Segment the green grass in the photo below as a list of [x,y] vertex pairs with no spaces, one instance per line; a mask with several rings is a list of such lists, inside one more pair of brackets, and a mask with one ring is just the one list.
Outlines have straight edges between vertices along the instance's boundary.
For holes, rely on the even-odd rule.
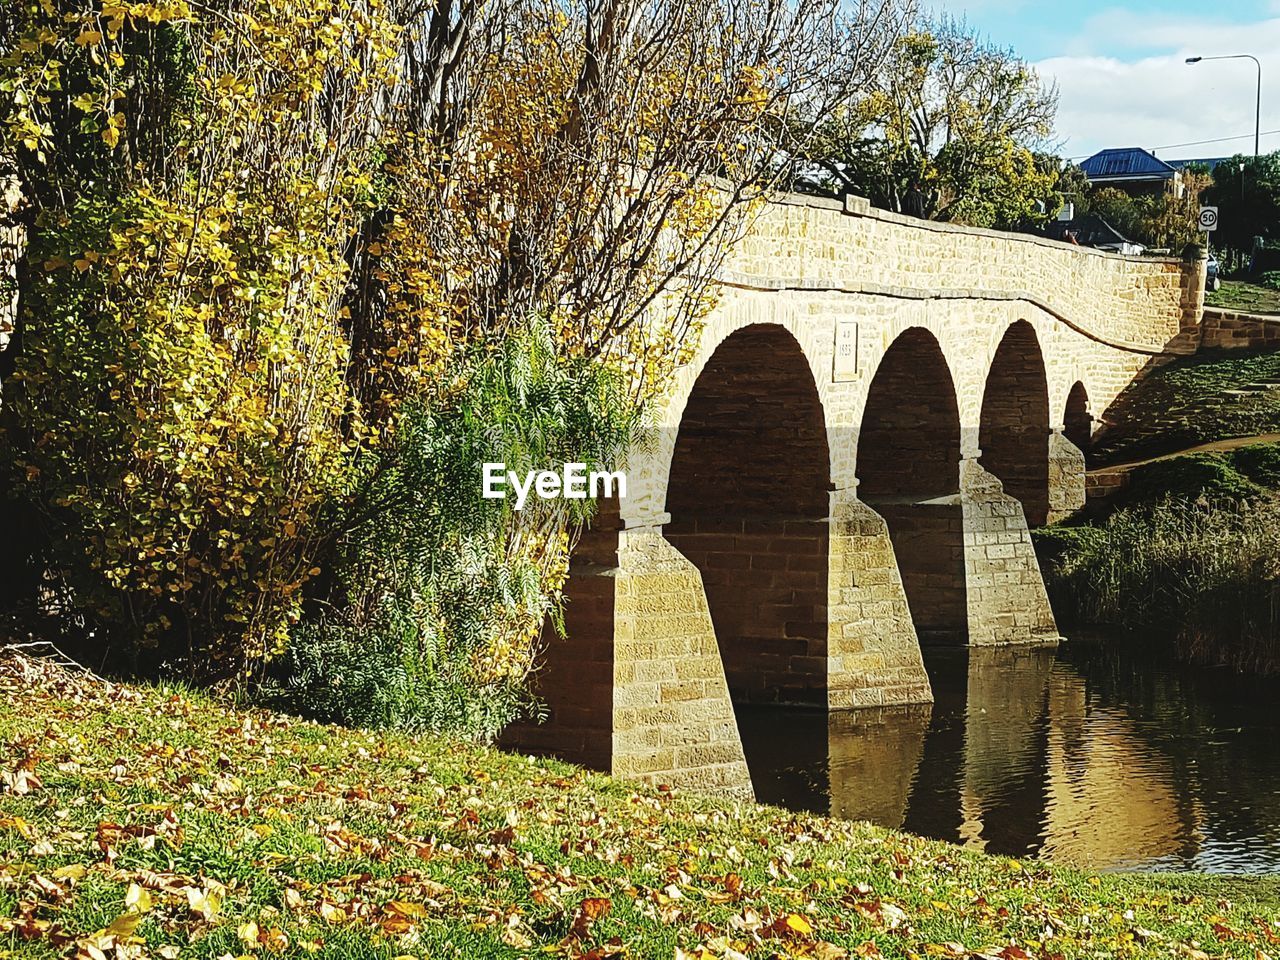
[[1260,496],[1264,490],[1238,468],[1233,452],[1221,453],[1200,453],[1178,456],[1141,465],[1132,470],[1124,501],[1149,503],[1168,497],[1194,502],[1202,498],[1215,501],[1248,499]]
[[198,696],[152,688],[109,687],[11,657],[0,666],[0,732],[6,745],[0,806],[0,948],[23,957],[381,957],[845,957],[1236,957],[1257,960],[1259,950],[1274,952],[1280,885],[1273,879],[1103,875],[1059,865],[994,857],[865,825],[653,789],[461,743],[323,727],[260,711],[235,711]]
[[1218,291],[1206,293],[1206,305],[1239,312],[1266,314],[1280,314],[1280,290],[1268,286],[1250,283],[1246,281],[1223,280]]
[[1099,439],[1091,459],[1098,464],[1120,463],[1169,453],[1202,443],[1280,431],[1280,390],[1237,396],[1228,392],[1269,379],[1280,379],[1280,352],[1242,354],[1208,352],[1176,360],[1155,370],[1133,384],[1106,415],[1109,425]]
[[1115,506],[1151,506],[1166,498],[1192,503],[1203,501],[1224,504],[1255,500],[1280,491],[1280,442],[1257,442],[1227,450],[1200,452],[1174,456],[1141,464],[1129,471],[1130,478],[1127,490],[1115,500]]

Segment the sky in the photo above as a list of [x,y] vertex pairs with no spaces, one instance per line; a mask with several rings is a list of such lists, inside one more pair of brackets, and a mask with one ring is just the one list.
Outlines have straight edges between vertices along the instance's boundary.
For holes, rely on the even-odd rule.
[[[1045,79],[1056,82],[1060,92],[1057,133],[1062,155],[1080,160],[1105,147],[1145,146],[1164,159],[1228,156],[1253,151],[1257,70],[1250,60],[1235,60],[1184,64],[1186,57],[1253,53],[1262,62],[1262,132],[1262,151],[1280,150],[1280,0],[1203,0],[1199,2],[1139,0],[948,0],[944,8],[999,45],[1010,47],[1035,65]],[[1190,142],[1237,136],[1242,139],[1200,144]]]

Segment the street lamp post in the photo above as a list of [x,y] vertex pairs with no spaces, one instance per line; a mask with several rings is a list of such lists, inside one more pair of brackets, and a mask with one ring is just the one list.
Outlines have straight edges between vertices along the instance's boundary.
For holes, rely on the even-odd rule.
[[1185,62],[1189,64],[1199,63],[1204,61],[1234,59],[1248,59],[1253,61],[1257,69],[1257,92],[1255,116],[1255,158],[1259,157],[1260,139],[1260,112],[1262,81],[1262,70],[1260,62],[1254,55],[1235,55],[1200,57],[1201,56],[1187,58]]

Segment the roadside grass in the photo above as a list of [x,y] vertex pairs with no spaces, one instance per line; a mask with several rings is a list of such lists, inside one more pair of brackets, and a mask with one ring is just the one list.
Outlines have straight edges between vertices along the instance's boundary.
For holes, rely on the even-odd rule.
[[1266,314],[1280,314],[1280,289],[1238,280],[1222,280],[1219,290],[1206,293],[1206,305],[1240,312]]
[[1092,466],[1113,464],[1162,455],[1203,443],[1280,431],[1280,389],[1241,394],[1230,392],[1280,379],[1280,352],[1246,353],[1207,352],[1176,360],[1138,380],[1106,414],[1107,428],[1099,437],[1090,458]]
[[0,730],[6,751],[0,772],[0,949],[11,956],[104,960],[297,956],[346,958],[527,957],[533,956],[666,958],[873,957],[1241,957],[1280,956],[1280,886],[1274,878],[1097,875],[1067,866],[993,857],[871,826],[636,786],[566,766],[461,743],[327,727],[257,710],[234,710],[196,694],[160,688],[112,686],[11,654],[0,662]]

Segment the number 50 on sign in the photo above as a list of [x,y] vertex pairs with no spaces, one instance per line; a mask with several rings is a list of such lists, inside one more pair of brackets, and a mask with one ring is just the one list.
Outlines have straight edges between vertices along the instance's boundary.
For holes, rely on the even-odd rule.
[[1212,231],[1217,229],[1218,225],[1218,207],[1214,206],[1201,206],[1199,213],[1198,222],[1201,229],[1207,231]]

